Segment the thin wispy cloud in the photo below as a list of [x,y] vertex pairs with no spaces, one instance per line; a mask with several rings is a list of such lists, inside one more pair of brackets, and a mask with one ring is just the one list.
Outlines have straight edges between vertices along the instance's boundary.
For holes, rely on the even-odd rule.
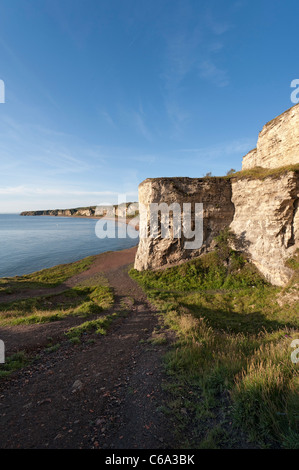
[[117,127],[115,122],[111,116],[107,111],[103,110],[99,112],[102,118],[104,118],[104,119],[111,127],[115,128]]
[[88,8],[84,9],[84,16],[82,13],[80,2],[78,3],[72,1],[71,10],[71,14],[65,14],[65,10],[63,4],[60,2],[53,2],[53,0],[46,1],[46,13],[53,18],[61,30],[71,41],[78,49],[82,49],[86,44],[96,25],[96,22],[94,17],[88,15]]
[[134,129],[137,135],[141,136],[148,141],[151,142],[153,141],[153,134],[149,126],[146,121],[146,114],[141,103],[139,101],[139,106],[135,109],[130,109],[122,107],[120,110],[120,114],[123,121],[126,125]]
[[[114,196],[119,193],[115,191],[85,191],[61,188],[49,188],[33,187],[21,185],[21,186],[4,187],[0,188],[0,195],[11,195],[34,196],[94,196],[98,197],[109,196]],[[136,192],[132,192],[128,195],[136,194]]]
[[[30,123],[22,123],[8,116],[4,116],[1,120],[0,145],[0,168],[2,173],[17,165],[24,170],[24,177],[29,167],[32,174],[37,167],[42,168],[45,175],[51,176],[75,173],[82,173],[91,171],[101,167],[105,164],[106,160],[98,146],[92,145],[80,140],[74,136],[70,134]],[[7,166],[8,159],[11,166]]]
[[135,155],[137,156],[132,156],[128,157],[130,160],[142,163],[152,164],[156,162],[157,162],[157,155]]
[[[49,90],[35,73],[34,73],[32,68],[28,66],[18,53],[0,36],[0,51],[2,56],[7,56],[10,63],[15,72],[15,75],[22,77],[23,81],[34,85],[35,93],[40,95],[44,98],[52,105],[57,109],[61,109],[58,103],[54,98]],[[14,92],[14,100],[20,103],[24,101],[24,96]],[[10,92],[10,86],[9,89],[9,94]]]
[[214,13],[209,9],[206,14],[205,17],[205,21],[207,25],[215,35],[220,36],[222,35],[231,29],[231,24],[221,18],[216,18]]
[[194,8],[187,1],[187,13],[180,18],[181,8],[179,7],[171,20],[177,26],[174,30],[170,27],[164,34],[165,40],[165,51],[164,68],[161,75],[164,85],[164,94],[165,108],[174,129],[174,134],[178,134],[192,117],[186,109],[184,101],[184,93],[188,86],[187,81],[192,83],[194,89],[198,88],[200,94],[200,85],[203,80],[215,86],[222,88],[228,86],[230,82],[228,70],[223,65],[219,65],[219,55],[225,48],[224,35],[231,29],[231,24],[227,21],[216,18],[210,7],[202,16],[196,14]]
[[208,80],[218,87],[225,87],[229,85],[229,79],[228,74],[226,70],[223,70],[218,67],[210,60],[206,60],[199,64],[198,68],[200,77]]
[[186,29],[186,31],[175,33],[168,36],[166,40],[166,54],[165,69],[161,76],[164,80],[166,90],[170,93],[176,92],[181,83],[197,61],[196,55],[196,51],[199,43],[200,37],[196,29],[195,31],[191,32]]
[[256,143],[254,139],[246,138],[244,139],[234,140],[230,142],[225,142],[215,145],[206,147],[190,148],[184,148],[180,150],[181,153],[192,154],[192,160],[194,164],[202,163],[202,159],[210,161],[215,159],[222,158],[229,156],[240,156],[240,163],[243,156],[254,147]]
[[139,112],[133,112],[132,115],[133,121],[135,125],[137,130],[143,135],[143,137],[149,141],[152,141],[152,134],[147,125],[145,121],[145,118],[143,114]]

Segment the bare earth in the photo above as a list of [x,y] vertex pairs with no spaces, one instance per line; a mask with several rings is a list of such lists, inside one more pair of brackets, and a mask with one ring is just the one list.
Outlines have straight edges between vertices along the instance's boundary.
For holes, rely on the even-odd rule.
[[[104,273],[114,291],[115,303],[112,312],[121,311],[126,304],[130,314],[115,321],[106,336],[88,334],[79,345],[73,345],[66,340],[64,333],[69,327],[86,320],[72,318],[48,324],[0,328],[0,338],[5,341],[7,354],[18,350],[29,351],[33,356],[39,354],[34,362],[0,383],[0,448],[73,448],[144,449],[171,448],[174,444],[170,423],[160,409],[166,397],[163,388],[164,375],[162,358],[169,345],[154,345],[147,342],[159,321],[159,315],[139,287],[128,275],[128,270],[134,259],[136,251],[136,247],[119,252],[111,252],[98,255],[90,269],[70,279],[62,286],[52,289],[43,289],[17,294],[16,299],[61,292],[87,279],[94,278],[100,273]],[[48,353],[45,349],[50,339],[61,346],[56,351]],[[8,301],[3,294],[0,301]]]

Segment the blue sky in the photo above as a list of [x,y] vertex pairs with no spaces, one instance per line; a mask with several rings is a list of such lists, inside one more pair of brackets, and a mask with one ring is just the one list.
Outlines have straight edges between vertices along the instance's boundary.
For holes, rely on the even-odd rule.
[[259,131],[265,123],[292,106],[290,82],[299,77],[298,62],[298,28],[299,4],[296,0],[0,0],[0,78],[5,84],[5,103],[0,105],[0,212],[61,208],[117,202],[117,193],[127,194],[127,200],[136,200],[138,184],[147,177],[172,176],[200,177],[209,172],[217,176],[225,174],[230,168],[241,169],[242,156],[255,147]]

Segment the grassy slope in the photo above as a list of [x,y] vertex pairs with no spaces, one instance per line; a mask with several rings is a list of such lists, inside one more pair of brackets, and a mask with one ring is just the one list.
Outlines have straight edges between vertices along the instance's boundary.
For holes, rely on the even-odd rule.
[[91,286],[78,286],[68,290],[62,294],[31,298],[8,303],[4,303],[0,304],[0,326],[40,323],[50,322],[60,320],[67,316],[76,316],[85,317],[97,314],[113,305],[113,294],[110,288],[104,285],[93,285]]
[[[245,440],[251,440],[255,445],[298,448],[299,436],[298,366],[291,362],[291,340],[299,337],[299,302],[284,303],[282,307],[276,300],[282,290],[268,284],[251,264],[239,254],[230,250],[227,243],[229,233],[219,236],[217,251],[191,262],[159,272],[130,272],[131,276],[138,281],[163,314],[163,324],[177,331],[177,341],[166,357],[167,370],[170,376],[169,388],[172,398],[165,411],[174,416],[180,446],[184,438],[186,447],[230,447],[240,446],[238,429],[245,433]],[[299,255],[289,264],[298,269]],[[291,283],[286,290],[297,288]]]
[[[91,281],[88,281],[64,292],[60,294],[56,294],[36,297],[5,303],[0,303],[0,326],[51,322],[62,319],[68,315],[73,315],[83,317],[100,313],[113,305],[113,294],[105,278],[101,275]],[[4,291],[13,293],[27,289],[34,289],[38,287],[54,287],[60,284],[70,277],[88,269],[93,261],[93,257],[89,257],[76,263],[62,265],[36,272],[32,274],[10,278],[1,279],[2,285],[9,286]]]
[[23,290],[41,288],[50,288],[55,287],[67,280],[67,279],[88,269],[92,264],[94,257],[88,257],[84,259],[73,263],[55,266],[55,267],[35,272],[31,274],[9,278],[0,278],[0,293],[7,293],[11,294]]

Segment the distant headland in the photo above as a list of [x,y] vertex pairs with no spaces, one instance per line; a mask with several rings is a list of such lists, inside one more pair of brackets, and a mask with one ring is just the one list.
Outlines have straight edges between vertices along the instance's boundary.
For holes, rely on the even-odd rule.
[[24,211],[19,214],[22,216],[40,216],[73,217],[101,218],[104,217],[125,217],[131,219],[139,215],[139,207],[138,202],[129,202],[118,205],[108,205],[94,206],[82,207],[67,209],[42,210],[32,211]]

